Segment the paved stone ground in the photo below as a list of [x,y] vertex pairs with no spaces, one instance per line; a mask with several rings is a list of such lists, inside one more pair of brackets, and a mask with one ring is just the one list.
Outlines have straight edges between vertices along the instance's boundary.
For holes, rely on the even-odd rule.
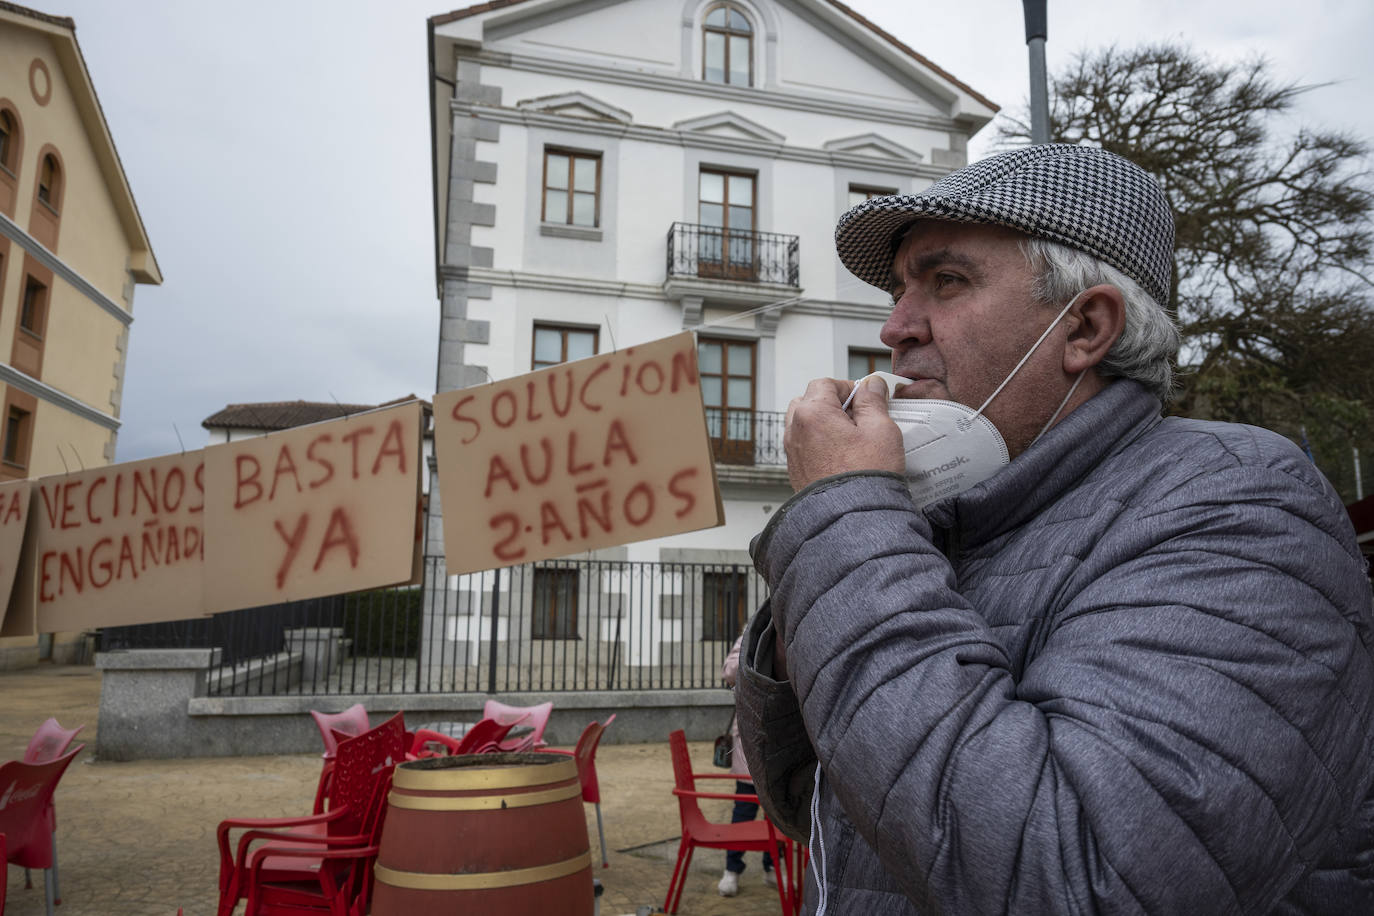
[[[51,714],[65,726],[87,725],[78,738],[89,744],[65,774],[56,795],[62,904],[56,916],[171,916],[182,906],[186,916],[210,916],[215,912],[218,860],[214,828],[224,817],[287,816],[309,813],[319,770],[319,758],[312,755],[108,762],[93,759],[101,674],[92,667],[46,665],[0,674],[0,761],[19,758],[36,727]],[[662,907],[680,833],[666,734],[674,725],[664,722],[665,742],[648,745],[603,745],[596,756],[611,867],[595,871],[605,887],[600,912],[605,916],[633,914],[642,906]],[[695,857],[679,912],[685,916],[763,916],[781,911],[776,892],[761,882],[757,854],[749,854],[738,898],[720,898],[714,889],[723,865],[723,853],[702,849]],[[22,868],[8,868],[6,916],[40,916],[44,911],[41,872],[33,872],[33,889],[25,890]],[[691,744],[694,767],[709,771],[710,745],[705,742]],[[708,818],[727,820],[728,801],[705,808]],[[596,822],[593,809],[587,805],[589,837],[597,854]]]

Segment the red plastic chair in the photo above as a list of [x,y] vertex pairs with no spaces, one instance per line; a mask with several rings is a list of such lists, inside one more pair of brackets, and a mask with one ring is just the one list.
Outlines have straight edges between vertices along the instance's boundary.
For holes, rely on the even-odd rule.
[[696,781],[702,779],[736,779],[732,773],[693,773],[684,732],[678,729],[670,734],[669,739],[675,782],[673,793],[678,798],[682,832],[677,861],[663,907],[667,913],[676,913],[687,877],[688,869],[695,847],[749,851],[768,851],[779,865],[777,887],[783,914],[793,913],[789,889],[792,885],[790,874],[791,840],[777,833],[773,824],[767,819],[736,823],[718,823],[707,820],[700,809],[699,798],[758,801],[756,795],[746,794],[698,792],[695,787]]
[[428,756],[441,756],[426,747],[430,744],[438,744],[447,749],[449,755],[495,752],[500,749],[500,742],[510,730],[525,717],[521,717],[512,722],[505,723],[492,719],[483,719],[468,728],[461,739],[455,739],[447,735],[427,729],[417,729],[408,754],[410,759]]
[[609,867],[600,804],[599,784],[595,764],[595,754],[604,731],[614,722],[616,715],[612,713],[604,723],[593,721],[585,727],[574,749],[570,751],[551,748],[540,749],[545,752],[567,755],[575,758],[581,783],[583,801],[594,805],[597,819],[597,823],[604,868]]
[[[247,903],[244,916],[302,916],[307,913],[334,916],[364,916],[368,912],[372,891],[373,863],[378,853],[381,830],[384,823],[393,769],[388,767],[375,783],[360,835],[361,845],[283,845],[279,843],[259,848],[252,853],[248,861]],[[283,880],[280,874],[292,859],[307,864],[314,870],[313,881]]]
[[[217,834],[220,855],[219,916],[229,916],[248,892],[251,875],[256,868],[259,883],[285,884],[318,882],[326,858],[319,854],[329,850],[360,849],[369,845],[369,821],[377,796],[377,784],[388,776],[394,764],[403,760],[405,751],[403,715],[398,713],[384,723],[360,735],[337,743],[332,789],[327,813],[296,818],[228,819],[220,823]],[[315,857],[283,851],[300,849],[314,851]],[[236,844],[231,841],[234,830],[243,830]]]
[[29,742],[22,759],[25,763],[44,763],[57,759],[64,754],[74,738],[85,726],[80,725],[72,729],[64,729],[55,718],[50,718],[41,724]]
[[[65,753],[77,734],[84,728],[84,724],[71,729],[64,729],[55,718],[51,717],[41,724],[27,745],[22,760],[27,763],[46,763],[57,759]],[[55,842],[56,830],[55,807],[50,801],[47,811],[54,847],[52,856],[53,862],[51,873],[53,884],[53,898],[55,906],[61,904],[61,896]],[[25,868],[25,888],[33,887],[29,870]]]
[[310,713],[321,734],[324,745],[323,762],[312,813],[324,813],[331,784],[337,741],[336,732],[348,736],[355,736],[367,731],[370,727],[367,713],[362,704],[354,704],[341,712],[334,714],[311,710]]
[[43,763],[9,762],[0,767],[0,833],[6,836],[5,861],[29,869],[45,869],[45,903],[48,916],[58,901],[54,871],[56,856],[49,810],[56,787],[65,771],[84,745],[79,745],[62,756]]
[[552,701],[527,707],[509,706],[494,700],[489,700],[484,703],[483,719],[492,719],[513,725],[520,724],[528,724],[531,728],[531,732],[499,743],[499,750],[505,752],[533,750],[542,748],[545,744],[542,738],[553,708]]

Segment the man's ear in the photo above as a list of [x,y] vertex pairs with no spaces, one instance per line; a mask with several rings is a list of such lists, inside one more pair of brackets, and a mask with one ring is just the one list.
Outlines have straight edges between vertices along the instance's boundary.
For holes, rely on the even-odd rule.
[[1123,294],[1114,286],[1103,284],[1088,289],[1080,295],[1078,301],[1068,312],[1069,331],[1065,344],[1063,368],[1066,374],[1075,375],[1100,363],[1123,332],[1125,324],[1125,306]]

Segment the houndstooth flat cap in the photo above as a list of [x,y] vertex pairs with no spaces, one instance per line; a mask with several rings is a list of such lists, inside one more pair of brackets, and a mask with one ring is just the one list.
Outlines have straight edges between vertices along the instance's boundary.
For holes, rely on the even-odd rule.
[[856,277],[884,290],[890,289],[892,262],[901,230],[917,219],[933,219],[999,225],[1058,242],[1095,256],[1131,277],[1162,306],[1168,307],[1175,227],[1169,203],[1158,183],[1135,163],[1099,148],[1051,143],[1000,153],[948,174],[920,194],[877,197],[859,204],[841,216],[835,231],[837,253],[844,264]]

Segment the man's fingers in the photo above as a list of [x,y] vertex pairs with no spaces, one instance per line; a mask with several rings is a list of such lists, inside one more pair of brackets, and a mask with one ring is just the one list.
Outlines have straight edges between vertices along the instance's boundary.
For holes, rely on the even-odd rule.
[[852,383],[845,380],[829,378],[818,378],[809,382],[802,400],[828,402],[833,401],[838,407],[848,395]]
[[785,427],[791,425],[797,408],[805,404],[809,408],[813,406],[841,406],[847,398],[853,385],[850,381],[828,378],[817,378],[808,383],[805,393],[801,397],[792,399],[786,410],[784,422]]
[[887,384],[880,378],[872,375],[861,383],[851,402],[850,411],[856,423],[861,425],[866,421],[879,417],[886,420],[888,416],[887,404],[888,392]]

